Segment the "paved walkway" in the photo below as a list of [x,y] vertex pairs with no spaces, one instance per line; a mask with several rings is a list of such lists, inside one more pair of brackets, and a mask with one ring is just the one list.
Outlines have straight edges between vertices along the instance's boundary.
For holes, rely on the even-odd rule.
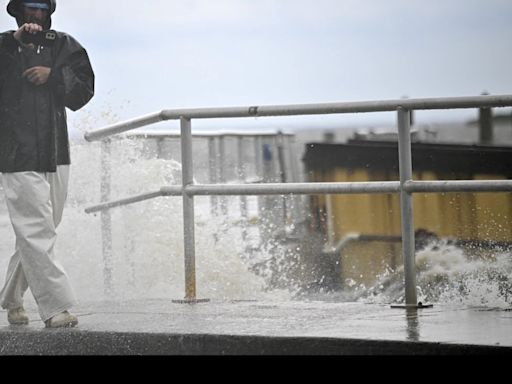
[[149,300],[143,301],[84,303],[74,309],[81,323],[75,329],[55,330],[45,329],[34,308],[27,308],[31,320],[28,326],[15,327],[8,325],[5,311],[0,312],[0,355],[27,354],[117,355],[134,354],[165,355],[182,354],[219,355],[302,354],[361,354],[370,355],[393,354],[453,354],[512,353],[512,311],[442,306],[414,311],[392,309],[387,305],[351,303],[299,302],[261,302],[253,301],[219,302],[214,301],[192,305],[174,303],[170,300]]

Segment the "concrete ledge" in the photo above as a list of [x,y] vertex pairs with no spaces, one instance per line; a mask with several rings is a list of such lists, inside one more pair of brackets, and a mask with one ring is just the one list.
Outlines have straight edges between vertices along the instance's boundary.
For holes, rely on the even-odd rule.
[[35,332],[27,331],[0,332],[0,355],[489,355],[512,354],[512,347],[421,342],[304,337],[238,336],[230,335],[200,334],[164,334],[142,333],[88,332],[72,330],[46,330]]
[[507,310],[494,310],[437,305],[430,309],[412,310],[391,309],[389,305],[353,303],[302,302],[214,301],[198,304],[177,304],[165,299],[83,303],[74,310],[79,319],[79,327],[70,329],[45,329],[35,307],[27,311],[30,321],[28,326],[9,326],[4,312],[0,312],[0,355],[457,355],[512,354],[512,312]]

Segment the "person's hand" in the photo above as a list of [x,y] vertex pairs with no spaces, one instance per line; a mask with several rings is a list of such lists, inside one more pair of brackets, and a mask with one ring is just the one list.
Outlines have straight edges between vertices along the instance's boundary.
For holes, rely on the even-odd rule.
[[23,71],[22,77],[27,79],[27,80],[35,85],[42,85],[47,82],[51,72],[51,68],[47,67],[40,66],[36,66],[28,69],[24,73]]
[[27,24],[23,24],[14,34],[14,38],[20,43],[23,44],[22,39],[23,33],[35,34],[43,30],[42,26],[38,24],[34,23],[25,23]]

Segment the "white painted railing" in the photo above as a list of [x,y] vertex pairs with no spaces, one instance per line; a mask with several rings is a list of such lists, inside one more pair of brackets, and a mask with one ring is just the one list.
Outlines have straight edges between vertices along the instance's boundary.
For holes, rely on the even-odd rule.
[[[417,307],[414,224],[413,220],[412,193],[467,192],[512,192],[512,180],[501,180],[413,181],[410,130],[410,112],[416,110],[486,108],[492,108],[512,106],[512,95],[467,97],[418,99],[291,105],[166,110],[85,133],[85,139],[89,141],[99,140],[120,133],[166,120],[181,120],[182,168],[182,186],[163,186],[160,190],[120,200],[100,204],[86,209],[88,213],[96,212],[161,196],[182,196],[183,202],[185,271],[185,302],[197,302],[196,293],[194,207],[194,195],[273,195],[296,194],[339,194],[362,193],[401,193],[401,211],[402,249],[404,261],[406,307]],[[276,116],[309,115],[378,112],[383,111],[396,111],[398,115],[398,127],[400,182],[316,183],[280,183],[251,185],[215,184],[194,184],[193,179],[193,165],[191,120],[196,119],[230,118]]]

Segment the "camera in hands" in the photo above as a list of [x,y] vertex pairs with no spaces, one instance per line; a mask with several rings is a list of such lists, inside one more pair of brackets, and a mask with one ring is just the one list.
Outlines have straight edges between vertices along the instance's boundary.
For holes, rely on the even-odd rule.
[[22,42],[25,44],[33,44],[37,46],[50,46],[54,44],[57,37],[57,33],[52,30],[47,30],[41,31],[35,34],[31,34],[26,32],[23,33],[22,38]]

